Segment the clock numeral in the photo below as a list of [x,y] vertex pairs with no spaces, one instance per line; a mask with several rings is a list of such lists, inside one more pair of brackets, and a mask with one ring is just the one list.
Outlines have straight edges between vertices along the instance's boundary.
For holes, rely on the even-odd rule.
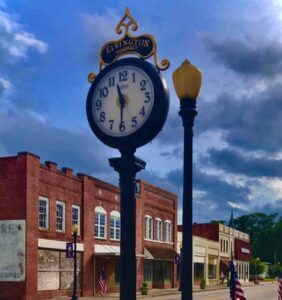
[[124,121],[121,121],[119,127],[120,132],[124,132],[126,128],[125,127]]
[[96,109],[99,110],[101,109],[102,105],[102,101],[99,99],[97,99],[95,105]]
[[110,126],[110,130],[114,129],[113,128],[114,120],[109,120]]
[[140,85],[140,90],[142,91],[146,90],[146,80],[141,80]]
[[135,73],[132,73],[132,82],[135,83]]
[[150,92],[145,92],[145,96],[146,98],[144,102],[147,103],[151,100],[150,96]]
[[109,77],[108,82],[109,80],[109,87],[111,87],[115,86],[115,80],[114,76],[110,76],[112,77]]
[[140,111],[139,114],[144,117],[145,115],[145,107],[143,106]]
[[119,82],[126,81],[127,81],[127,74],[128,74],[126,70],[125,70],[121,72],[119,72]]
[[106,87],[102,87],[104,88],[100,88],[99,93],[100,91],[100,98],[105,97],[109,96],[108,95],[108,88]]
[[101,112],[100,115],[100,122],[104,122],[106,117],[106,113],[105,112]]
[[131,127],[134,128],[137,126],[137,117],[135,116],[133,117],[132,118],[131,123]]

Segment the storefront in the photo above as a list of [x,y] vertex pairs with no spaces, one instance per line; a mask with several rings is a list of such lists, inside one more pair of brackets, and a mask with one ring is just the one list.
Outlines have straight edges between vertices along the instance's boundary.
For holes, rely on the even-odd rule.
[[178,253],[173,249],[167,248],[152,247],[146,246],[144,252],[145,257],[144,262],[144,281],[148,283],[148,285],[154,288],[168,288],[173,287],[174,283],[174,270],[176,267],[174,260]]
[[248,241],[243,240],[239,239],[235,239],[235,251],[234,262],[236,266],[238,273],[238,277],[241,281],[246,282],[250,281],[249,280],[249,261],[251,260],[252,256],[250,244]]

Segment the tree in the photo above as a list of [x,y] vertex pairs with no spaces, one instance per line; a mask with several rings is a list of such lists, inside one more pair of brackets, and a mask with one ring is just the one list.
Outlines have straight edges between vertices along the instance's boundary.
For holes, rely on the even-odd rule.
[[210,223],[213,224],[223,224],[224,226],[225,222],[224,220],[211,220]]
[[250,275],[253,277],[261,274],[265,271],[266,267],[264,262],[263,262],[259,259],[255,259],[255,258],[250,261]]
[[282,266],[279,264],[273,264],[269,267],[268,271],[269,277],[273,278],[277,277],[281,277],[282,275]]
[[[277,214],[272,214],[268,215],[263,213],[254,213],[249,215],[244,215],[234,219],[235,228],[239,230],[247,233],[250,235],[253,257],[260,257],[261,260],[274,263],[275,259],[275,255],[277,256],[279,252],[279,260],[282,255],[282,244],[281,240],[282,228],[282,219],[280,219],[278,223],[275,221],[277,218]],[[282,256],[281,259],[282,262]]]

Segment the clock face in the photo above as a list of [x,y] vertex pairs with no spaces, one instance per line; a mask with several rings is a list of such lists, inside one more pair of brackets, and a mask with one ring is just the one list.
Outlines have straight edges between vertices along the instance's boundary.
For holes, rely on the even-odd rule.
[[152,140],[159,132],[162,128],[167,117],[169,104],[169,96],[166,84],[159,71],[151,64],[139,58],[125,58],[117,61],[102,70],[91,85],[87,98],[86,108],[88,120],[91,128],[94,133],[102,142],[111,147],[120,149],[133,149],[144,145]]
[[110,136],[119,137],[130,135],[139,129],[146,121],[150,115],[154,102],[154,87],[151,79],[145,71],[138,67],[133,65],[124,65],[115,68],[105,74],[100,80],[96,87],[92,100],[92,114],[97,125],[103,132]]

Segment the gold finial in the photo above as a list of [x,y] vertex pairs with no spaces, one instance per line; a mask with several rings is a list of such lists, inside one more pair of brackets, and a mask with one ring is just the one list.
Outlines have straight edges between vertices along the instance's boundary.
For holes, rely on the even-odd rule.
[[[130,12],[128,8],[129,7],[126,7],[124,16],[118,24],[116,28],[117,35],[122,33],[122,27],[125,27],[125,35],[128,35],[129,33],[129,27],[132,26],[131,30],[134,31],[136,31],[138,28],[138,24],[136,20],[132,17]],[[130,19],[129,20],[126,24],[126,19]]]

